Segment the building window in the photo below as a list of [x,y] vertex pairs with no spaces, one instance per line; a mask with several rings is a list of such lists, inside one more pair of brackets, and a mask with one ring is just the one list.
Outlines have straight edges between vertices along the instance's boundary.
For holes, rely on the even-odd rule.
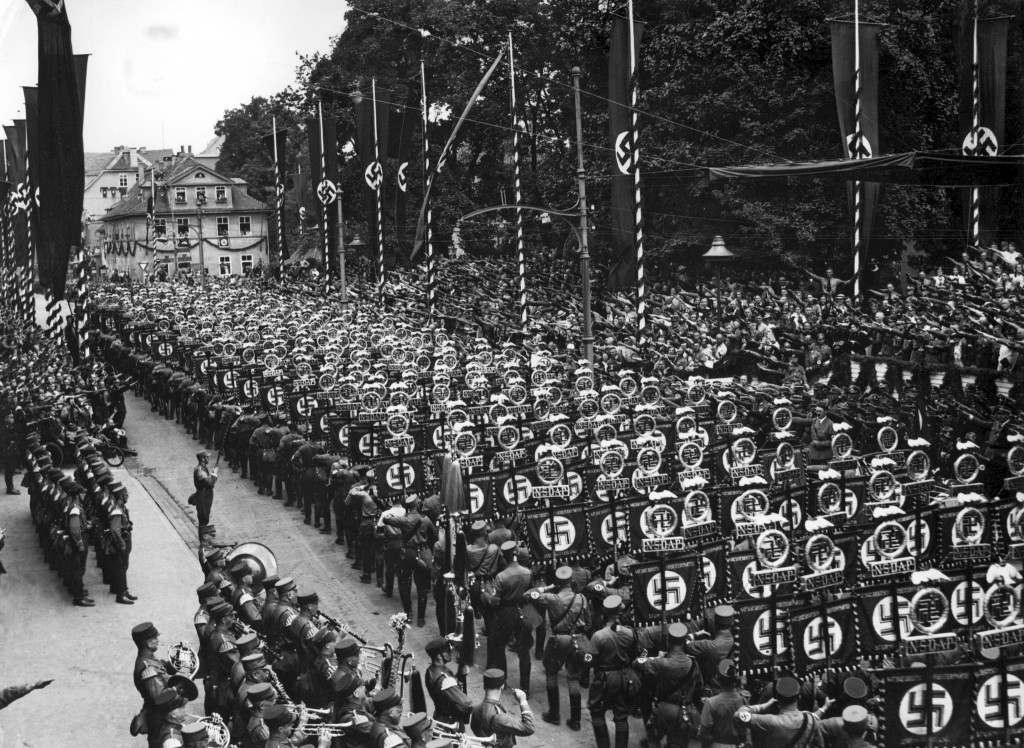
[[241,270],[243,275],[246,275],[252,272],[253,266],[253,255],[241,255]]
[[217,219],[217,237],[228,237],[229,220],[226,216],[219,216]]
[[207,198],[206,197],[206,186],[200,186],[196,188],[196,197],[197,203],[205,203]]
[[166,237],[166,219],[158,218],[154,220],[154,233],[156,237]]
[[226,194],[226,187],[222,186],[217,186],[215,189],[215,194],[216,202],[223,203],[227,201]]
[[128,185],[128,178],[127,174],[119,174],[119,186],[125,189]]
[[231,274],[231,256],[219,256],[219,267],[220,275],[227,275]]
[[134,180],[136,184],[139,182],[139,175],[137,171],[134,176]]
[[182,203],[182,204],[186,202],[186,191],[184,187],[175,188],[175,202],[178,203]]
[[102,187],[101,190],[101,194],[104,199],[108,196],[108,191],[106,187]]
[[196,172],[195,177],[195,178],[200,179],[204,179],[206,176],[204,172],[198,171],[200,172]]
[[187,238],[189,234],[189,218],[177,218],[177,236]]
[[239,230],[241,236],[249,236],[251,233],[251,220],[249,216],[239,216]]

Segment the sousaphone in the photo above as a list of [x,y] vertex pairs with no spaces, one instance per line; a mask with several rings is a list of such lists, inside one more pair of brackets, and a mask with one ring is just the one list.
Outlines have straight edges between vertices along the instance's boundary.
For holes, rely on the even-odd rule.
[[226,557],[229,567],[233,561],[239,559],[244,560],[251,570],[254,580],[254,587],[260,585],[263,580],[278,573],[278,563],[274,554],[268,547],[260,543],[252,542],[248,542],[237,545]]

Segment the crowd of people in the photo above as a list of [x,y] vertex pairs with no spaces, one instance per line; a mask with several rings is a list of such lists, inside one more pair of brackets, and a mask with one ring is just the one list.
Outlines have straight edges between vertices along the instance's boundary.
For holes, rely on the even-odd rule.
[[[199,689],[155,655],[159,637],[151,623],[132,631],[140,652],[134,679],[145,704],[138,721],[152,745],[201,744],[219,724],[239,745],[425,745],[440,733],[442,746],[492,736],[499,746],[534,731],[528,691],[534,657],[545,671],[548,722],[582,730],[584,690],[596,745],[611,746],[610,710],[616,747],[628,745],[630,715],[643,716],[645,745],[738,745],[749,737],[762,745],[866,745],[887,712],[885,671],[927,663],[929,673],[1018,656],[1014,640],[994,655],[972,639],[982,621],[1014,631],[1020,616],[1018,558],[1024,535],[1012,488],[1024,470],[1017,356],[1024,340],[1019,298],[1024,278],[1015,246],[982,248],[856,305],[836,276],[734,269],[718,284],[671,271],[651,284],[649,337],[638,342],[631,302],[598,287],[595,297],[596,361],[583,361],[574,266],[552,256],[534,257],[530,269],[530,324],[519,329],[515,267],[497,260],[443,259],[437,265],[435,318],[427,314],[421,278],[390,272],[382,306],[374,286],[354,279],[346,301],[321,277],[210,278],[207,297],[188,284],[102,285],[93,288],[85,363],[76,367],[60,346],[9,320],[4,331],[3,447],[10,474],[24,461],[32,511],[47,560],[62,572],[76,606],[94,603],[80,583],[89,541],[118,603],[131,604],[126,575],[131,544],[125,495],[96,449],[124,419],[123,393],[129,386],[203,443],[194,475],[205,578],[195,623],[208,722],[186,726],[185,707]],[[230,555],[211,539],[217,469],[208,466],[212,449],[263,494],[301,511],[306,522],[343,545],[361,582],[399,596],[397,674],[381,682],[359,665],[373,647],[320,609],[317,594]],[[822,669],[801,656],[794,623],[812,600],[788,579],[761,587],[749,578],[775,569],[768,547],[782,545],[782,559],[809,571],[811,554],[794,552],[824,536],[844,578],[820,600],[876,631],[873,644],[845,650],[833,641]],[[431,596],[439,635],[427,648],[433,719],[414,689],[406,718],[401,653],[405,626],[426,626]],[[673,511],[680,532],[708,524],[686,506],[710,503],[713,531],[665,556],[640,541],[654,538],[650,508]],[[889,599],[871,597],[873,567],[890,524],[902,527],[904,573]],[[487,642],[483,700],[465,694],[477,620]],[[967,564],[952,561],[967,510],[980,501],[981,532]],[[884,635],[860,597],[913,608]],[[920,624],[915,588],[943,597],[947,612],[932,629]],[[930,654],[907,644],[920,631],[952,633],[957,645]],[[993,624],[986,600],[1004,593],[1017,600],[1015,611]],[[669,614],[666,567],[683,580],[684,607]],[[499,700],[506,681],[518,677],[519,714],[506,714]],[[760,609],[786,635],[751,640]],[[969,589],[966,625],[951,593],[965,572]],[[557,519],[574,523],[569,553],[556,544]],[[840,500],[829,507],[822,497],[838,483]],[[851,595],[858,578],[869,583],[864,595]]]

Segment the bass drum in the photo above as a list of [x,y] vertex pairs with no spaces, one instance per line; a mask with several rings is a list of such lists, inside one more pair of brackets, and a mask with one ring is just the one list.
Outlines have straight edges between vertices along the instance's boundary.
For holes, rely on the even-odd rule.
[[226,558],[229,567],[235,560],[241,559],[245,561],[252,571],[254,582],[254,587],[258,588],[262,583],[264,579],[278,574],[278,565],[275,554],[266,546],[260,543],[252,542],[247,542],[239,545],[229,552]]

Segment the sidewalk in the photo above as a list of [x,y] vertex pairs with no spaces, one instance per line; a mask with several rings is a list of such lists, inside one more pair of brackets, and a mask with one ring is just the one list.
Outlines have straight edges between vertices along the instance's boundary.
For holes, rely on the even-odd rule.
[[93,608],[74,608],[55,572],[44,563],[29,513],[27,491],[21,488],[22,496],[0,496],[0,523],[7,531],[6,547],[0,554],[9,573],[0,577],[0,686],[28,683],[47,678],[55,679],[45,690],[33,692],[0,711],[0,748],[144,745],[144,738],[130,738],[128,724],[142,704],[131,680],[136,651],[129,632],[136,623],[152,620],[161,633],[160,658],[167,657],[167,647],[181,640],[196,648],[192,616],[197,606],[195,590],[199,564],[140,483],[123,468],[111,471],[129,490],[129,512],[134,524],[133,549],[128,576],[130,588],[139,599],[133,606],[117,605],[102,580],[90,550],[85,582],[97,606]]

